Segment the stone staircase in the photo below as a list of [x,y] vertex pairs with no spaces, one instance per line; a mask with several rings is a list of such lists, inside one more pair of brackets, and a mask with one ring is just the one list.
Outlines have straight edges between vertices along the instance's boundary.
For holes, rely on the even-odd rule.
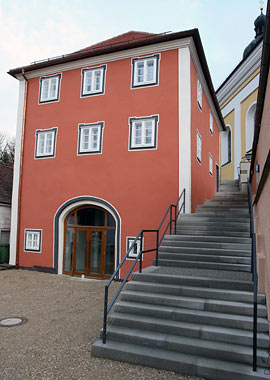
[[106,345],[99,341],[92,346],[92,354],[95,356],[163,369],[214,380],[247,380],[270,379],[264,372],[267,363],[269,342],[267,315],[264,295],[258,294],[258,372],[252,372],[253,316],[253,289],[250,271],[251,258],[251,244],[249,236],[249,218],[247,195],[238,191],[236,182],[221,183],[221,191],[216,193],[213,200],[205,202],[204,206],[197,206],[195,214],[182,215],[178,221],[175,235],[166,236],[159,252],[159,267],[154,266],[144,269],[142,273],[134,273],[110,316]]

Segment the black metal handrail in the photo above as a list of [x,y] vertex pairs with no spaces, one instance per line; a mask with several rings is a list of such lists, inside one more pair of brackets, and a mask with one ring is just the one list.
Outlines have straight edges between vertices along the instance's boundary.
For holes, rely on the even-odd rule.
[[[103,344],[107,343],[106,342],[107,330],[107,319],[108,315],[120,293],[128,279],[135,267],[137,262],[139,261],[139,273],[143,272],[142,271],[142,262],[143,254],[155,251],[156,253],[155,265],[158,266],[158,256],[159,248],[168,229],[170,226],[170,234],[172,234],[172,228],[174,223],[174,233],[176,233],[176,224],[177,218],[182,210],[185,214],[185,188],[180,195],[175,205],[171,204],[163,217],[158,229],[154,230],[141,230],[136,237],[131,245],[128,249],[124,257],[117,267],[109,280],[105,286],[104,307],[103,335]],[[124,278],[125,279],[121,279],[121,284],[110,302],[108,306],[109,287],[114,280],[119,280],[120,276],[120,271],[127,258],[128,258],[132,250],[136,251],[138,241],[140,245],[140,248],[134,261]],[[152,233],[156,234],[156,241],[155,248],[146,250],[143,250],[143,237],[145,233]],[[170,212],[170,219],[166,226],[166,227],[160,239],[160,231],[168,215]],[[183,197],[181,205],[180,204],[181,197],[182,199]],[[174,210],[174,219],[173,216],[173,208]]]
[[257,371],[257,299],[258,283],[257,268],[256,245],[256,235],[254,231],[254,219],[252,201],[252,195],[250,183],[248,183],[248,199],[250,218],[250,234],[252,245],[251,268],[252,277],[253,283],[253,371]]

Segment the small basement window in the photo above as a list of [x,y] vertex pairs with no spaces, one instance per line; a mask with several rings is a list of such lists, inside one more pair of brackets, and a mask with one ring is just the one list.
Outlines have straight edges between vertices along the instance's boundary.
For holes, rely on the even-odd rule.
[[213,159],[211,154],[209,152],[209,173],[212,177],[213,173]]
[[26,229],[25,232],[25,236],[24,251],[29,252],[27,251],[36,252],[41,252],[41,238],[42,230],[36,229]]
[[202,138],[199,132],[197,130],[197,159],[201,164],[201,158],[202,142]]

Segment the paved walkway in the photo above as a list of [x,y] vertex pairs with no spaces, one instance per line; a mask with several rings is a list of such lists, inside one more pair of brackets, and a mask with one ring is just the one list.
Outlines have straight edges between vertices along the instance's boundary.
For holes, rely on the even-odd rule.
[[13,327],[0,327],[0,345],[1,349],[0,360],[0,380],[7,380],[74,380],[88,379],[99,380],[107,379],[112,380],[195,380],[195,378],[180,375],[170,372],[163,371],[95,358],[91,358],[91,346],[98,338],[100,328],[102,324],[103,307],[104,281],[84,281],[68,277],[21,270],[2,270],[0,274],[0,319],[11,317],[23,317],[27,319],[27,323]]

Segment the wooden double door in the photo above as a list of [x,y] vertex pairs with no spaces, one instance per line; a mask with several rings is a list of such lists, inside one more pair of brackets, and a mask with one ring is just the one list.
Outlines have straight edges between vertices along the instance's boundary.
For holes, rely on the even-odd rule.
[[[79,209],[72,213],[66,218],[65,225],[65,247],[63,269],[63,274],[79,275],[83,274],[87,276],[103,278],[109,278],[114,271],[115,243],[115,224],[113,219],[108,212],[97,207],[93,208],[86,207]],[[101,227],[96,225],[101,223]],[[86,224],[93,224],[91,225],[84,225]]]

